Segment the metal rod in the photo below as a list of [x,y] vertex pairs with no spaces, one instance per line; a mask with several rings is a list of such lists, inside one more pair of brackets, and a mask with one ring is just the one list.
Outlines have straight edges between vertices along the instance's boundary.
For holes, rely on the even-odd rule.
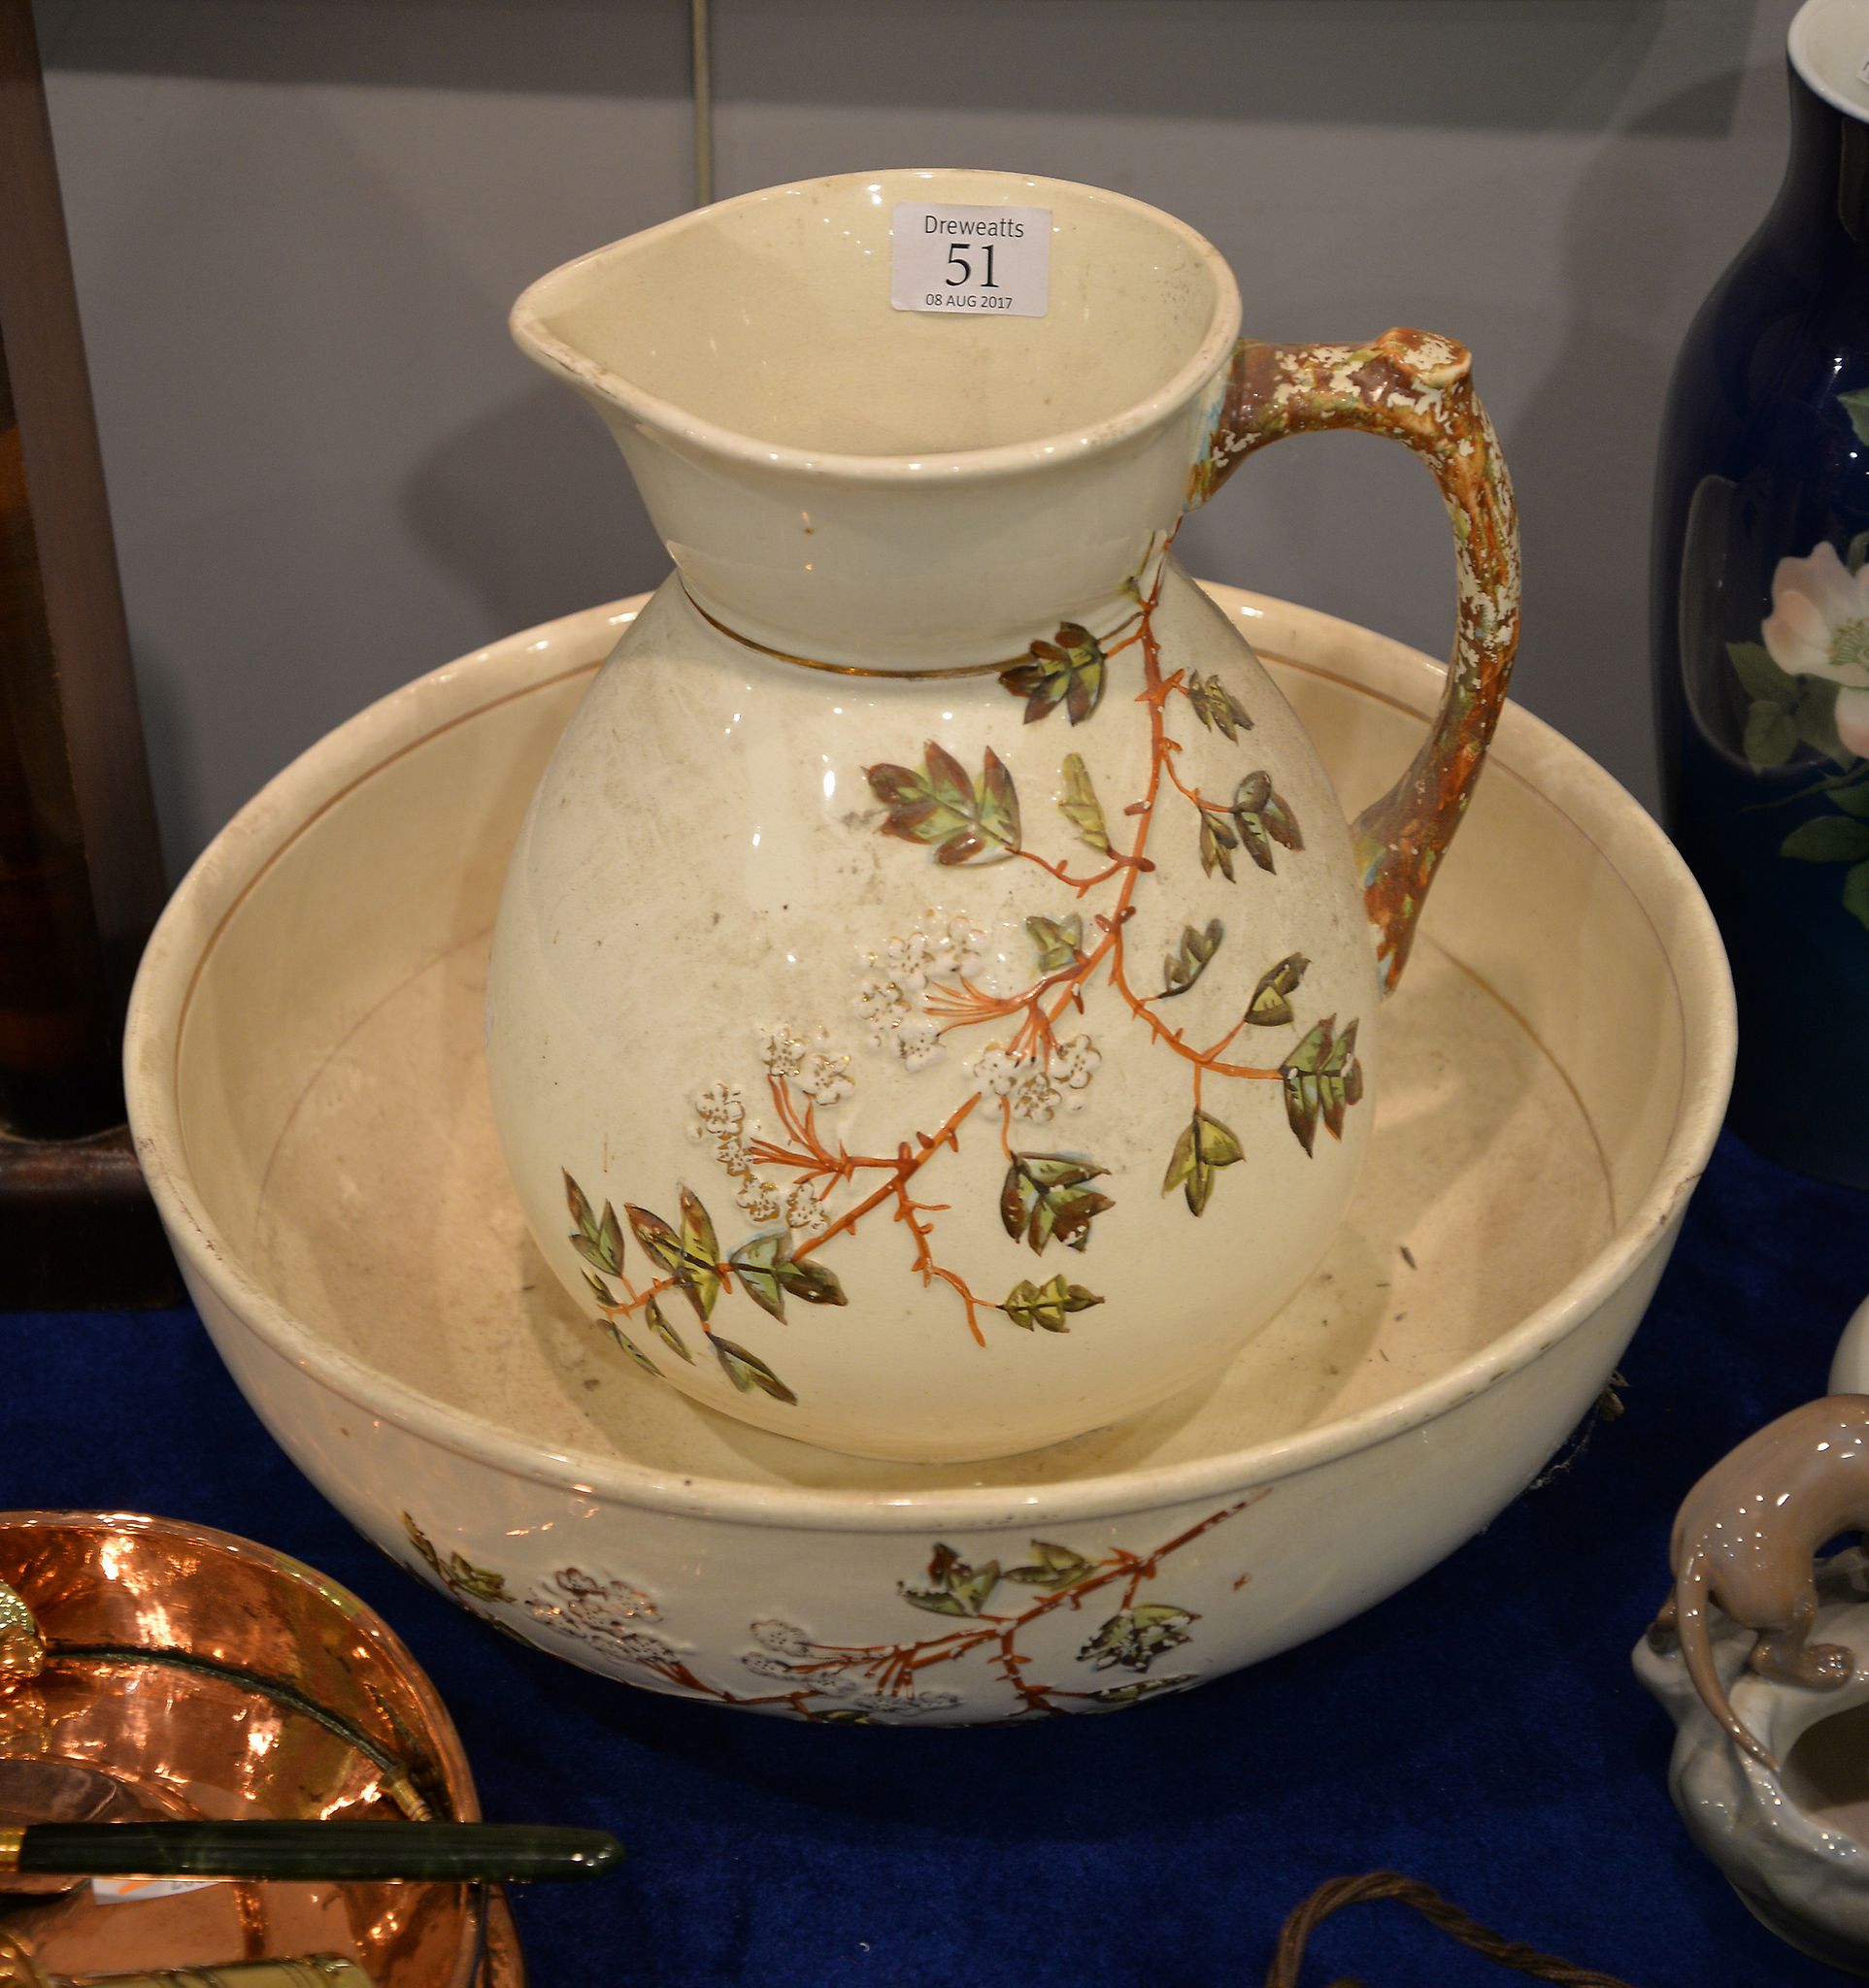
[[712,83],[710,0],[689,0],[691,50],[695,193],[697,206],[710,205],[714,198],[713,87]]
[[590,1878],[612,1869],[623,1854],[620,1842],[604,1831],[551,1826],[358,1821],[241,1820],[206,1822],[51,1823],[0,1830],[0,1871],[27,1875],[179,1875],[203,1878],[462,1881],[517,1882]]

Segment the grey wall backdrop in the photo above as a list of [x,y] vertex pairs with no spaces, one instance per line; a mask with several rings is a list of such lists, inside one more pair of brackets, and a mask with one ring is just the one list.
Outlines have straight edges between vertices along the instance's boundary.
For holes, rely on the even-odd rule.
[[[41,34],[167,855],[176,871],[262,781],[327,728],[399,682],[503,632],[659,580],[666,565],[611,445],[584,411],[521,361],[503,330],[510,298],[554,262],[691,204],[686,7],[670,0],[39,0]],[[1249,327],[1263,336],[1358,338],[1399,321],[1452,333],[1471,345],[1521,494],[1528,625],[1517,692],[1648,799],[1653,791],[1645,642],[1647,515],[1660,400],[1677,344],[1699,299],[1765,210],[1784,163],[1786,0],[715,0],[718,191],[881,164],[962,163],[1022,168],[1114,186],[1177,212],[1217,242],[1241,275]],[[1192,570],[1294,597],[1442,651],[1452,620],[1445,523],[1424,473],[1401,451],[1333,436],[1272,451],[1183,535]]]

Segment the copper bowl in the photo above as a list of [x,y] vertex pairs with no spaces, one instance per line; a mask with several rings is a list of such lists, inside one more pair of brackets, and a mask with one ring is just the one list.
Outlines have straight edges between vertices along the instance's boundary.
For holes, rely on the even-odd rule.
[[[0,1760],[46,1762],[104,1774],[148,1816],[174,1819],[435,1817],[476,1821],[480,1811],[469,1769],[446,1708],[405,1646],[372,1610],[338,1585],[287,1556],[219,1531],[131,1513],[24,1512],[0,1514],[0,1575],[31,1608],[49,1654],[40,1675],[0,1695]],[[482,1887],[436,1883],[224,1882],[164,1896],[107,1903],[85,1885],[56,1897],[13,1899],[6,1925],[51,1973],[185,1967],[327,1951],[355,1959],[382,1988],[519,1988],[523,1972],[505,1902]]]

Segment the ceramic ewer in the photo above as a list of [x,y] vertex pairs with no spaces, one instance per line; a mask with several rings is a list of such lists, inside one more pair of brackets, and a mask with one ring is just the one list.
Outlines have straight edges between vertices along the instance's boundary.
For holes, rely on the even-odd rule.
[[[1424,894],[1467,802],[1499,710],[1519,630],[1518,554],[1511,488],[1459,346],[1406,330],[1356,347],[1243,341],[1236,283],[1211,245],[1166,215],[1093,188],[992,173],[893,172],[797,183],[723,203],[587,255],[534,283],[513,313],[519,345],[596,407],[619,442],[677,569],[618,644],[561,740],[517,843],[494,937],[486,1046],[503,1150],[529,1224],[553,1270],[621,1344],[711,1407],[842,1451],[911,1459],[982,1458],[1051,1442],[1141,1409],[1218,1369],[1316,1267],[1353,1192],[1381,1074],[1374,1010],[1404,966]],[[1244,641],[1173,561],[1174,527],[1253,450],[1286,434],[1345,427],[1395,437],[1428,460],[1454,523],[1459,633],[1438,720],[1394,787],[1346,828],[1314,749]],[[910,215],[1047,232],[1044,315],[897,308],[889,273]]]
[[1677,1517],[1672,1551],[1675,1581],[1661,1615],[1634,1652],[1637,1674],[1676,1721],[1670,1791],[1689,1833],[1757,1917],[1787,1940],[1839,1968],[1869,1975],[1869,1558],[1859,1544],[1819,1560],[1819,1549],[1841,1535],[1869,1529],[1869,1395],[1836,1394],[1794,1409],[1743,1442],[1693,1487]]
[[[1812,1174],[1869,1187],[1869,1035],[1832,1023],[1869,999],[1869,0],[1806,0],[1787,29],[1791,124],[1788,166],[1769,213],[1709,295],[1684,341],[1670,390],[1656,480],[1652,610],[1653,661],[1668,824],[1709,896],[1732,957],[1743,1026],[1733,1122],[1762,1151]],[[1788,1086],[1781,1079],[1785,1044],[1813,1029],[1826,1034],[1821,1082]]]

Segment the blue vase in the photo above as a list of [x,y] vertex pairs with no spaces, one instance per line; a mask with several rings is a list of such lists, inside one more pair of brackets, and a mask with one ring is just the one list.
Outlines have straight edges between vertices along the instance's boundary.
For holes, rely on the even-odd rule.
[[1791,148],[1787,172],[1772,211],[1704,303],[1684,344],[1670,390],[1657,475],[1652,617],[1665,806],[1671,830],[1711,902],[1732,958],[1742,1039],[1731,1123],[1757,1147],[1811,1175],[1869,1185],[1869,0],[1807,0],[1790,26]]

